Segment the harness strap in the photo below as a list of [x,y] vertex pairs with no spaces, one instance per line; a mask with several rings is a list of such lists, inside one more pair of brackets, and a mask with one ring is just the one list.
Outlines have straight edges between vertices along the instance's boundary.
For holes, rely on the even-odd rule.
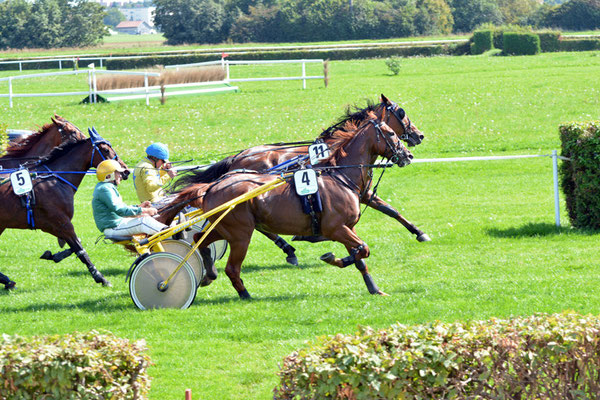
[[29,193],[25,195],[25,205],[26,209],[27,221],[29,229],[35,229],[35,223],[34,219],[33,210],[31,206],[31,197]]
[[56,174],[56,172],[51,171],[45,164],[44,167],[45,168],[50,172],[50,176],[54,177],[70,186],[74,189],[75,192],[77,192],[78,188],[70,182],[67,180]]

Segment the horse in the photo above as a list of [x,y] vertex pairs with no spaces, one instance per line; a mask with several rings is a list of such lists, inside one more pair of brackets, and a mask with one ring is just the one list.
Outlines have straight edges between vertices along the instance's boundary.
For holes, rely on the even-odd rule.
[[71,221],[74,213],[74,196],[87,170],[96,166],[105,159],[115,159],[126,169],[126,164],[120,160],[108,141],[92,130],[89,138],[66,142],[55,148],[48,154],[27,162],[22,166],[31,173],[32,191],[18,196],[10,178],[6,178],[0,184],[0,201],[3,205],[0,209],[0,235],[7,229],[39,229],[54,236],[68,244],[69,248],[61,253],[64,258],[73,253],[85,264],[96,283],[100,283],[104,286],[111,286],[110,282],[96,269],[76,234]]
[[45,124],[36,132],[24,137],[21,137],[9,143],[6,149],[6,154],[0,158],[0,167],[5,168],[16,168],[28,161],[49,153],[49,151],[63,143],[73,140],[84,139],[85,135],[75,126],[63,118],[55,114],[51,124]]
[[[194,171],[175,182],[174,191],[194,183],[206,183],[211,182],[230,171],[238,169],[248,169],[258,171],[265,171],[299,156],[307,156],[309,143],[301,142],[301,145],[288,144],[256,146],[242,151],[235,155],[226,158],[214,164],[204,171]],[[369,113],[373,113],[386,124],[409,146],[416,146],[422,142],[424,136],[410,120],[402,108],[382,94],[380,104],[369,102],[366,108],[352,112],[348,109],[345,116],[341,118],[333,125],[322,132],[318,139],[326,143],[330,146],[335,142],[336,133],[343,130],[348,122],[359,124],[368,118]],[[397,210],[371,191],[367,191],[360,200],[362,204],[381,212],[399,222],[421,242],[431,241],[429,236],[401,215]],[[258,230],[275,243],[287,255],[286,260],[293,265],[298,265],[295,249],[282,238],[277,235]],[[313,242],[322,240],[323,238],[312,236],[294,237],[293,240],[305,240]]]
[[[360,219],[360,200],[370,191],[372,167],[378,156],[386,157],[401,167],[409,164],[412,156],[393,130],[371,113],[366,121],[358,126],[350,122],[345,124],[345,129],[336,131],[332,136],[334,150],[326,166],[314,168],[322,172],[317,186],[322,200],[322,210],[319,214],[321,234],[328,239],[343,243],[350,255],[342,260],[329,253],[321,257],[324,262],[343,268],[354,263],[361,273],[370,293],[385,295],[373,281],[363,260],[369,256],[369,248],[356,234],[354,227]],[[285,184],[238,205],[221,220],[207,236],[202,246],[206,246],[214,241],[224,239],[229,242],[230,252],[225,271],[241,299],[251,298],[240,277],[240,272],[254,229],[272,233],[294,235],[308,235],[312,233],[313,224],[310,216],[303,213],[301,201],[290,184]],[[167,223],[187,204],[209,211],[222,204],[253,189],[279,178],[273,175],[235,171],[222,176],[217,182],[193,184],[181,190],[168,209],[161,213],[159,219]],[[222,215],[218,213],[208,219],[213,222]],[[196,242],[200,239],[199,233],[193,237]]]

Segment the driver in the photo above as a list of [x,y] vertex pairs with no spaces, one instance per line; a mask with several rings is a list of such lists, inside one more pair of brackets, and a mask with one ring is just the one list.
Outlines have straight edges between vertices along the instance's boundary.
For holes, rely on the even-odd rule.
[[163,186],[171,179],[175,177],[177,173],[168,160],[169,156],[169,152],[168,148],[165,144],[156,142],[149,145],[146,149],[146,155],[136,167],[133,174],[134,178],[133,180],[137,195],[140,202],[150,201],[156,208],[160,208],[163,204],[164,193]]
[[143,202],[138,206],[129,206],[124,203],[117,187],[121,181],[121,175],[125,170],[116,160],[105,160],[98,165],[96,173],[98,181],[93,193],[92,206],[94,218],[97,228],[107,236],[130,236],[134,234],[146,234],[151,235],[168,227],[151,217],[158,212],[147,200]]

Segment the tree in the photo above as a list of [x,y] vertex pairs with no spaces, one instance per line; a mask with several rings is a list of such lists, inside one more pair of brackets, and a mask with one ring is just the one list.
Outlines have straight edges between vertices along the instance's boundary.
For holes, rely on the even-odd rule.
[[491,23],[495,25],[501,25],[503,22],[503,18],[498,6],[494,0],[453,0],[451,5],[454,22],[454,32],[470,32],[479,25],[486,23]]
[[31,6],[26,0],[8,0],[0,3],[0,14],[3,18],[0,18],[0,49],[15,48],[24,48],[29,37],[29,34],[26,27],[27,21],[30,14]]
[[450,7],[445,0],[418,0],[416,4],[417,9],[417,13],[415,21],[417,32],[422,35],[428,35],[447,34],[452,32],[454,22]]
[[161,30],[166,38],[168,44],[199,43],[218,43],[226,40],[228,31],[231,24],[230,19],[225,10],[224,3],[220,0],[156,0],[155,20],[155,25]]
[[523,22],[541,6],[536,0],[497,0],[500,11],[503,17],[503,22],[506,24],[515,24]]
[[570,30],[592,30],[600,28],[600,0],[569,0],[561,5],[554,7],[548,11],[541,22],[544,26],[557,27]]
[[111,7],[106,10],[106,15],[103,20],[103,24],[110,26],[115,27],[121,22],[126,20],[126,18],[124,14],[116,7]]

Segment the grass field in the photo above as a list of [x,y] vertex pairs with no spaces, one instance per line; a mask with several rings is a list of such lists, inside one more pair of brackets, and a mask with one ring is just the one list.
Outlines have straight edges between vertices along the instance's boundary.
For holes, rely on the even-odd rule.
[[[371,297],[355,269],[339,270],[319,262],[317,257],[330,250],[343,255],[342,245],[297,243],[300,267],[286,266],[282,253],[259,234],[254,237],[241,276],[254,300],[242,303],[223,272],[224,260],[217,265],[221,276],[214,284],[201,290],[189,310],[136,311],[129,297],[124,275],[134,259],[118,246],[94,242],[99,234],[92,222],[90,201],[95,179],[86,178],[76,197],[75,227],[96,266],[114,283],[113,289],[96,286],[83,266],[75,257],[56,264],[37,259],[46,248],[59,249],[54,238],[40,232],[6,231],[0,242],[0,270],[19,282],[16,292],[0,293],[1,333],[28,335],[106,329],[129,339],[146,339],[153,362],[151,399],[183,399],[184,388],[192,388],[195,399],[268,399],[277,381],[276,372],[283,357],[318,335],[353,332],[359,324],[380,328],[395,322],[418,323],[435,320],[451,321],[570,310],[597,314],[600,305],[597,233],[571,230],[562,209],[563,229],[554,227],[551,166],[549,158],[506,161],[418,164],[386,172],[379,194],[432,237],[431,243],[418,243],[404,228],[381,214],[368,210],[356,229],[372,250],[367,263],[376,282],[390,297]],[[14,108],[8,108],[7,99],[0,99],[1,121],[18,130],[46,123],[54,111],[82,128],[94,125],[132,166],[152,139],[169,143],[174,159],[194,158],[196,164],[219,159],[230,152],[257,144],[313,138],[338,118],[347,104],[365,105],[365,98],[375,99],[380,92],[399,102],[427,137],[413,152],[417,158],[520,154],[547,154],[559,148],[558,125],[566,121],[599,119],[600,57],[599,52],[545,54],[533,57],[444,57],[403,59],[401,74],[393,77],[382,60],[331,62],[329,88],[315,80],[303,91],[299,82],[240,84],[240,94],[170,98],[163,107],[154,99],[148,108],[143,101],[80,106],[76,98],[16,99]],[[77,86],[78,82],[49,80],[20,85],[23,92]],[[121,192],[130,203],[136,202],[131,182],[124,182]]]

